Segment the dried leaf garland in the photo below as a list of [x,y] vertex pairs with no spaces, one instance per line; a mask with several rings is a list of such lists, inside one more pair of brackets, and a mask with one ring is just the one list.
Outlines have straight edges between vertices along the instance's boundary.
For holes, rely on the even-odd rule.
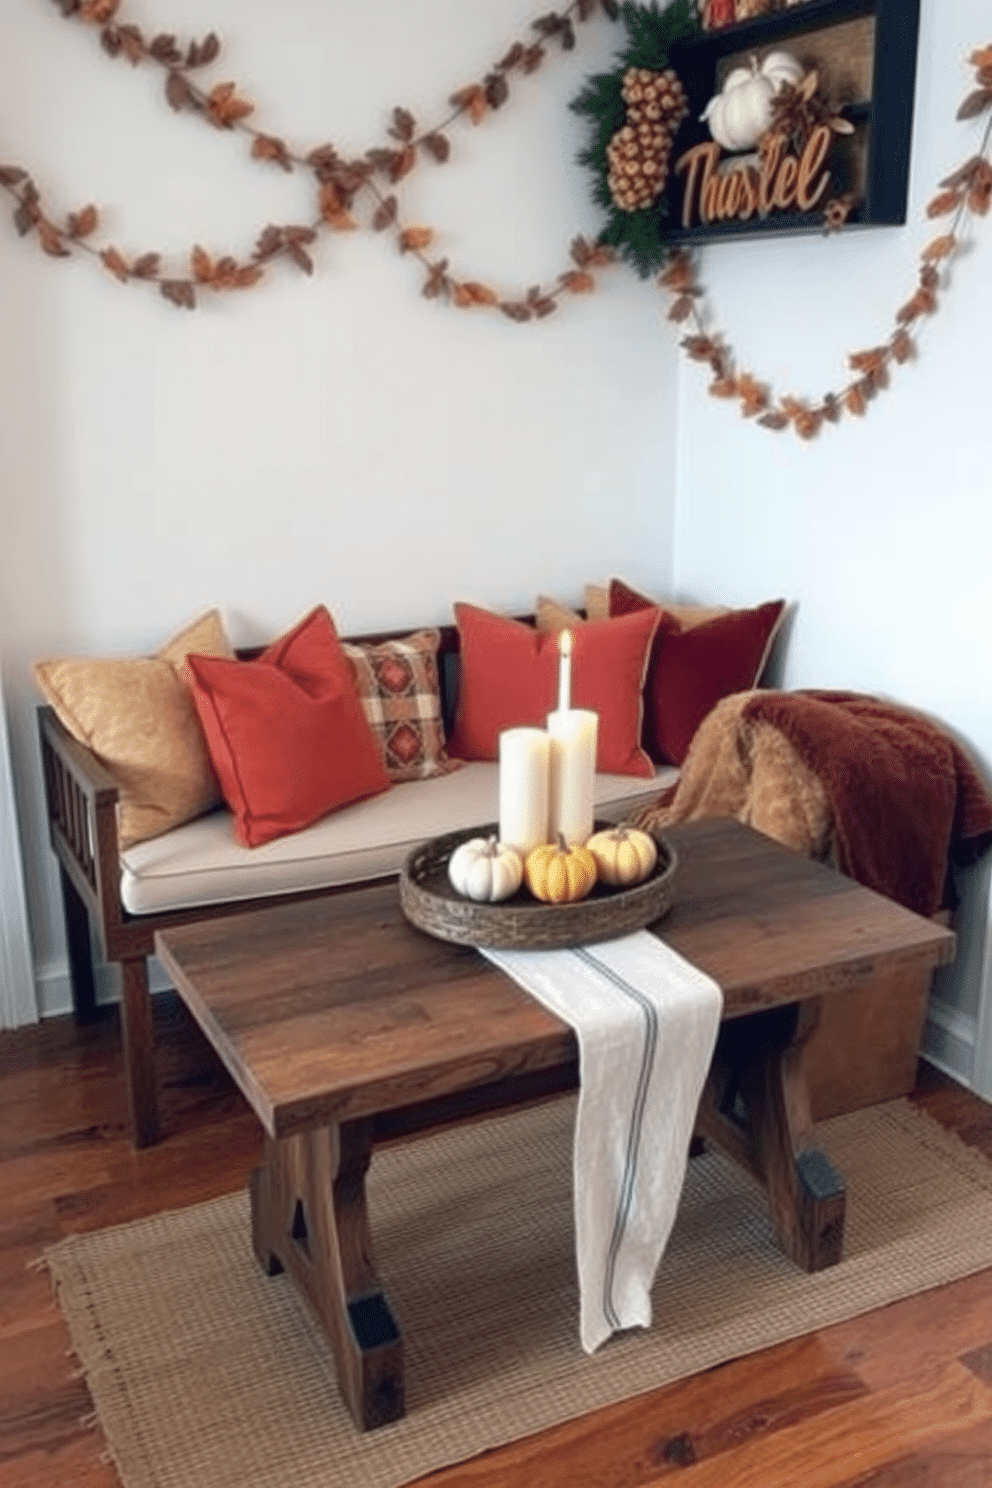
[[319,195],[319,202],[322,222],[337,232],[357,229],[358,224],[348,208],[348,198],[333,181],[327,181],[321,184]]
[[211,90],[207,99],[207,109],[209,116],[218,127],[231,128],[254,112],[254,106],[249,102],[238,95],[235,84],[231,82],[216,84]]
[[949,189],[942,192],[928,203],[927,216],[934,217],[944,215],[956,209],[960,204],[962,194],[960,190]]
[[986,216],[992,203],[992,163],[988,160],[992,138],[992,50],[991,46],[975,50],[968,59],[977,70],[980,87],[968,94],[956,117],[967,121],[989,112],[979,151],[939,183],[940,189],[925,208],[928,218],[954,215],[950,229],[928,242],[921,251],[918,285],[910,298],[896,311],[894,332],[885,344],[850,354],[847,365],[857,376],[839,391],[828,393],[814,406],[785,394],[771,407],[768,393],[747,374],[732,375],[732,350],[705,331],[700,301],[703,293],[696,277],[697,258],[683,247],[673,250],[657,281],[673,297],[667,316],[677,323],[692,321],[697,331],[682,338],[681,345],[691,359],[709,364],[714,375],[707,389],[712,397],[738,400],[744,418],[767,409],[757,421],[764,428],[778,432],[790,428],[805,441],[814,437],[825,422],[837,423],[842,413],[863,418],[873,397],[890,384],[890,367],[910,361],[916,354],[916,345],[907,328],[924,316],[937,312],[941,275],[961,246],[961,226],[967,215]]
[[99,256],[105,267],[121,282],[127,282],[132,275],[127,261],[117,248],[111,247],[101,251]]
[[196,294],[193,284],[186,280],[162,280],[160,286],[161,294],[171,303],[179,307],[191,310],[195,308],[197,303]]
[[[535,72],[545,58],[544,41],[557,39],[566,52],[577,42],[573,18],[585,23],[600,9],[613,22],[620,12],[613,0],[571,0],[562,11],[541,15],[531,25],[542,41],[515,43],[481,80],[456,90],[451,96],[452,114],[419,134],[415,115],[400,105],[393,108],[387,133],[393,144],[368,150],[363,158],[346,162],[330,144],[300,155],[279,137],[247,123],[256,108],[231,80],[203,89],[190,74],[219,60],[222,45],[215,31],[182,46],[171,32],[146,36],[139,26],[119,21],[124,0],[55,0],[63,16],[98,27],[101,48],[111,59],[122,55],[133,65],[148,61],[165,69],[165,97],[172,111],[194,113],[215,127],[248,134],[251,159],[290,171],[303,166],[317,178],[317,228],[350,232],[360,225],[350,209],[357,193],[370,190],[376,202],[370,225],[377,231],[393,230],[400,252],[421,257],[435,235],[431,227],[403,225],[394,193],[383,194],[375,179],[378,174],[394,187],[414,170],[421,156],[443,165],[451,156],[448,128],[461,116],[477,125],[510,97],[510,75]],[[156,283],[168,302],[190,310],[197,304],[197,288],[248,288],[259,282],[269,261],[284,257],[309,275],[315,266],[306,246],[317,237],[310,227],[306,238],[288,229],[265,228],[251,257],[241,264],[231,254],[220,257],[206,273],[204,250],[192,249],[188,276],[164,273],[159,253],[139,254],[140,274],[116,247],[92,248],[83,241],[99,222],[80,232],[81,214],[71,214],[64,229],[42,211],[36,187],[18,167],[6,167],[0,182],[16,198],[15,225],[23,235],[36,230],[42,251],[58,257],[69,257],[77,244],[93,254],[121,283],[136,279]],[[445,296],[459,304],[483,304],[504,308],[499,294],[477,280],[458,281],[424,261],[429,273],[424,294]],[[562,277],[556,289],[541,294],[519,314],[519,301],[511,301],[514,320],[551,313],[559,291],[582,292]]]
[[399,236],[400,252],[421,251],[430,245],[433,238],[433,232],[428,226],[410,226],[402,229]]
[[[188,275],[165,274],[159,253],[145,252],[130,260],[115,246],[94,247],[88,240],[100,227],[100,215],[92,203],[67,215],[62,225],[43,210],[37,186],[22,167],[0,164],[0,186],[15,199],[14,224],[21,235],[36,233],[41,251],[58,259],[88,251],[122,284],[134,280],[156,284],[164,299],[180,308],[195,309],[199,290],[241,290],[259,283],[270,261],[282,257],[309,275],[315,267],[309,250],[321,230],[354,230],[353,199],[360,192],[371,191],[375,204],[370,224],[375,231],[393,230],[400,251],[421,260],[426,274],[421,291],[426,298],[445,298],[457,308],[488,307],[521,324],[542,319],[556,311],[561,294],[587,294],[596,287],[595,271],[617,262],[614,246],[575,236],[568,251],[575,267],[560,274],[553,290],[531,286],[521,298],[504,298],[482,280],[454,278],[446,258],[431,261],[425,256],[436,235],[431,226],[402,224],[396,193],[380,189],[377,176],[394,186],[414,169],[422,155],[442,165],[450,158],[449,126],[461,117],[476,125],[508,101],[511,74],[529,75],[543,65],[547,42],[557,41],[565,52],[575,45],[574,19],[584,23],[599,9],[612,21],[622,14],[615,0],[574,0],[561,12],[550,12],[531,23],[540,40],[515,43],[481,81],[459,88],[449,96],[454,113],[420,134],[414,115],[399,105],[392,110],[388,146],[370,148],[360,160],[344,160],[330,143],[299,156],[282,139],[246,123],[255,107],[230,81],[202,90],[188,74],[219,59],[222,45],[214,32],[182,49],[174,36],[162,32],[147,40],[138,27],[117,21],[123,0],[55,0],[63,15],[100,27],[101,48],[111,57],[124,56],[132,65],[151,60],[165,69],[166,98],[173,110],[193,112],[215,127],[248,133],[252,159],[290,171],[301,166],[315,176],[319,217],[314,225],[267,226],[258,236],[253,253],[241,263],[232,255],[213,256],[198,244],[190,252]],[[979,150],[942,181],[926,209],[928,218],[951,217],[950,228],[922,248],[918,286],[895,314],[895,328],[887,343],[848,356],[854,379],[814,405],[786,394],[774,402],[767,387],[750,373],[735,372],[732,350],[705,329],[695,257],[684,249],[670,250],[657,282],[672,296],[668,319],[696,326],[680,343],[689,357],[710,367],[710,395],[739,404],[741,415],[772,431],[792,428],[801,439],[811,440],[826,422],[837,423],[844,414],[863,418],[874,395],[889,385],[891,365],[905,365],[918,351],[909,326],[937,310],[941,276],[961,245],[961,226],[968,215],[986,216],[992,206],[992,48],[992,44],[970,53],[976,84],[956,113],[961,122],[989,115]],[[819,106],[812,73],[786,102],[780,123],[802,126]],[[844,224],[854,202],[844,197],[829,203],[825,215],[828,231]],[[827,120],[839,133],[845,120]]]
[[499,304],[499,297],[497,293],[485,284],[475,281],[460,283],[453,283],[451,287],[451,294],[453,302],[458,308],[470,308],[474,306],[495,306]]
[[85,0],[79,11],[82,19],[100,24],[111,20],[119,8],[120,0]]
[[450,102],[457,111],[467,113],[473,124],[480,125],[488,110],[489,104],[485,88],[482,84],[474,84],[457,91],[451,95]]
[[933,262],[949,256],[953,252],[956,245],[956,239],[953,232],[934,239],[923,251],[922,256],[925,262]]
[[91,204],[84,208],[79,213],[70,213],[67,219],[66,232],[71,238],[78,240],[89,236],[96,230],[99,224],[99,217],[96,207]]
[[421,142],[423,148],[440,164],[446,163],[450,156],[451,145],[446,136],[442,133],[435,131],[425,136]]
[[377,231],[381,231],[390,227],[396,221],[398,209],[397,197],[390,195],[383,200],[378,207],[372,219],[372,226]]
[[409,143],[414,137],[416,130],[416,122],[414,117],[408,110],[396,106],[393,111],[393,123],[389,133],[404,143]]
[[187,108],[195,108],[199,106],[197,96],[195,91],[181,72],[170,70],[166,77],[165,95],[170,107],[177,113]]
[[251,157],[257,160],[271,161],[281,166],[286,171],[290,173],[293,169],[293,161],[289,149],[283,140],[259,132],[253,140],[251,148]]
[[973,92],[963,101],[956,116],[959,121],[963,121],[974,118],[992,107],[992,88],[984,87]]
[[766,409],[769,401],[769,396],[767,388],[758,382],[748,373],[742,373],[736,379],[735,392],[741,401],[741,412],[745,418],[752,417]]
[[62,234],[47,221],[42,218],[37,223],[37,231],[42,250],[47,254],[54,257],[70,257],[71,250],[64,245]]

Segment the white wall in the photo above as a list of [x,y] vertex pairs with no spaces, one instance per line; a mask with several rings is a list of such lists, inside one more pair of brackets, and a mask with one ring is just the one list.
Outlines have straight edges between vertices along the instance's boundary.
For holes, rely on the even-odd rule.
[[[810,443],[750,426],[729,406],[706,395],[704,370],[687,364],[680,375],[676,576],[679,588],[702,598],[747,601],[783,594],[797,602],[783,685],[851,688],[879,694],[931,711],[971,744],[987,771],[992,764],[992,690],[989,685],[992,507],[989,473],[989,422],[992,406],[988,327],[992,321],[992,220],[978,221],[967,253],[959,257],[940,313],[919,328],[919,360],[895,371],[893,389],[879,395],[864,420],[846,419]],[[957,123],[954,114],[975,78],[966,55],[990,40],[988,0],[923,0],[908,226],[830,238],[722,245],[705,252],[702,271],[717,326],[739,352],[741,365],[778,389],[815,398],[846,381],[846,353],[878,344],[889,335],[894,313],[915,287],[919,251],[941,228],[923,215],[939,180],[979,148],[982,122]],[[992,1095],[992,991],[982,969],[988,913],[988,871],[966,881],[965,932],[956,974],[942,977],[931,1007],[930,1045],[952,1068]]]
[[[420,272],[386,237],[363,232],[320,241],[313,279],[280,268],[256,291],[181,313],[150,292],[123,287],[88,261],[57,263],[17,237],[6,212],[0,226],[0,638],[41,1007],[65,1007],[64,950],[53,860],[42,831],[30,661],[43,654],[152,650],[205,606],[221,605],[237,644],[268,638],[323,600],[345,631],[448,619],[455,597],[519,611],[542,589],[577,602],[584,582],[616,570],[670,579],[674,492],[675,355],[652,292],[626,273],[537,326],[517,326],[497,313],[444,308],[420,298]],[[246,256],[266,223],[310,220],[308,180],[249,163],[243,140],[168,111],[159,72],[103,57],[95,33],[36,0],[4,0],[0,8],[0,160],[27,167],[58,214],[94,201],[123,251],[185,252],[193,242]],[[381,142],[394,104],[408,106],[425,122],[444,116],[450,91],[481,76],[541,10],[527,0],[361,0],[210,0],[135,0],[121,17],[189,39],[216,28],[226,51],[211,80],[235,79],[257,105],[259,125],[306,149],[331,139],[347,154]],[[432,222],[456,271],[514,293],[567,269],[569,239],[599,227],[584,175],[574,163],[582,128],[567,106],[587,73],[609,65],[621,35],[602,17],[583,28],[578,49],[515,88],[509,105],[477,129],[453,128],[454,162],[420,170],[401,188],[407,220]]]

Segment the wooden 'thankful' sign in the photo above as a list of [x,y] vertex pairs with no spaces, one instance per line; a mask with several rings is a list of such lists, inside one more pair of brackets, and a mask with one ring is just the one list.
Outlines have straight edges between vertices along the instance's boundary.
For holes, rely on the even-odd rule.
[[718,222],[748,222],[757,217],[767,219],[772,212],[794,210],[811,213],[824,203],[831,181],[831,171],[823,169],[834,136],[828,126],[815,127],[800,155],[785,152],[783,140],[775,140],[758,165],[734,162],[721,172],[718,168],[722,150],[717,143],[702,143],[685,152],[676,163],[675,173],[685,176],[682,203],[682,227]]

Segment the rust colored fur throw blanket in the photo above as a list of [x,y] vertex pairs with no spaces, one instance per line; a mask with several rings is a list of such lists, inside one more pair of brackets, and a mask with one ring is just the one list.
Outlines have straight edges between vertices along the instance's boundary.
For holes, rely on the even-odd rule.
[[756,690],[731,696],[717,705],[700,726],[685,761],[679,782],[636,816],[637,824],[653,832],[678,821],[730,814],[811,857],[828,861],[857,881],[926,916],[953,903],[951,868],[976,860],[992,843],[992,795],[967,753],[948,732],[923,715],[867,695],[844,692]]

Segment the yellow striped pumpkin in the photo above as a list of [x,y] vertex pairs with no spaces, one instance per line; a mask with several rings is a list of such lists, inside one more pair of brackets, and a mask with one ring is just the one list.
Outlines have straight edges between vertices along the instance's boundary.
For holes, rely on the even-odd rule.
[[597,880],[596,860],[586,847],[578,845],[568,846],[563,839],[556,844],[545,844],[532,849],[525,861],[524,875],[526,884],[535,897],[545,902],[561,904],[579,901],[590,892]]

